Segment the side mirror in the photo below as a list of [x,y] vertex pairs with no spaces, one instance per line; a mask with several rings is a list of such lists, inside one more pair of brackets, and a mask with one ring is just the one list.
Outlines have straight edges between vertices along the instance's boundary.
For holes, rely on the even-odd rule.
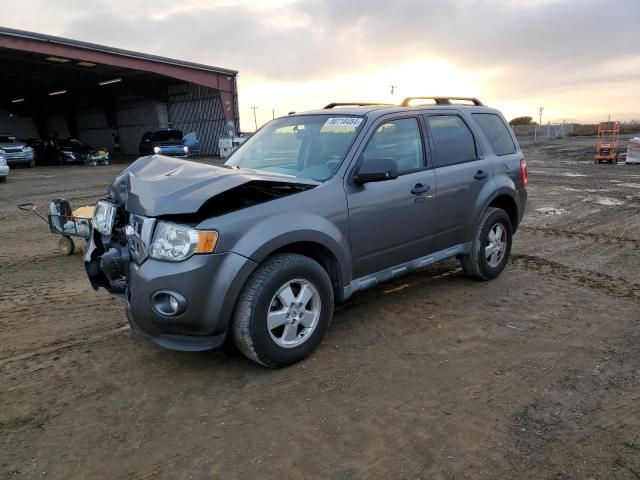
[[367,159],[360,167],[357,173],[353,178],[354,182],[361,185],[366,183],[383,181],[395,179],[398,177],[398,170],[395,161],[389,158]]

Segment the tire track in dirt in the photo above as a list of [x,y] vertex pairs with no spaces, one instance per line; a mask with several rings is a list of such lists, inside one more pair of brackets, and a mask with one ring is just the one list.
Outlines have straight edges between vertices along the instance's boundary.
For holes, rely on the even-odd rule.
[[523,225],[521,228],[522,231],[545,235],[570,239],[576,238],[606,243],[615,242],[627,244],[637,250],[640,250],[640,242],[636,239],[635,239],[621,235],[616,235],[596,233],[584,232],[570,230],[550,227],[536,227]]
[[552,261],[542,257],[526,254],[512,254],[510,262],[514,267],[534,271],[543,274],[550,274],[581,286],[585,286],[592,289],[605,292],[609,295],[619,298],[628,299],[640,304],[640,283],[630,283],[625,280],[604,273],[569,267],[558,262]]

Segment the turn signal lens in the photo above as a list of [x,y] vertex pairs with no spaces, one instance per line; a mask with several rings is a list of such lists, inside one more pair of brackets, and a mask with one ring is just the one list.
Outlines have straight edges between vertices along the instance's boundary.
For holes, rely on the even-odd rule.
[[216,246],[218,238],[218,233],[215,231],[198,231],[198,243],[194,253],[209,253],[213,252]]

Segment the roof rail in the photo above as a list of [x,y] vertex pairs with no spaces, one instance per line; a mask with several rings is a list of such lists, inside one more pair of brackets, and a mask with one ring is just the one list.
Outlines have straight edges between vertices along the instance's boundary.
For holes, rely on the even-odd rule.
[[399,106],[407,107],[411,106],[410,103],[414,100],[434,100],[436,105],[450,105],[452,100],[457,100],[468,101],[472,102],[475,106],[485,106],[482,102],[476,98],[470,97],[445,97],[428,96],[424,97],[406,97]]
[[330,103],[322,109],[332,109],[336,107],[355,106],[384,106],[393,105],[388,103],[368,102],[336,102]]

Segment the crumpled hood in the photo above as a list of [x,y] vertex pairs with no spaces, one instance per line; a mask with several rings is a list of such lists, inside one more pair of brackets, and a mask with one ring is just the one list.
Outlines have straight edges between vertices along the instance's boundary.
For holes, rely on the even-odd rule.
[[119,175],[111,186],[109,192],[112,198],[124,206],[128,212],[143,216],[156,217],[165,215],[188,214],[196,213],[205,202],[219,194],[252,181],[265,181],[290,185],[298,185],[317,186],[320,182],[284,176],[263,174],[245,170],[221,167],[158,155],[139,158]]

